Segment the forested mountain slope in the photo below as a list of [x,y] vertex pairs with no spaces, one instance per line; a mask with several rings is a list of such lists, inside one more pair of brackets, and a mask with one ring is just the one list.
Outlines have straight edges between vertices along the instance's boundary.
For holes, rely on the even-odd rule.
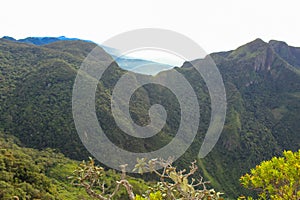
[[[291,47],[282,42],[274,41],[267,43],[258,39],[232,51],[216,53],[211,55],[219,69],[224,80],[227,96],[228,105],[226,122],[221,137],[213,150],[206,158],[198,161],[204,175],[212,181],[212,185],[220,191],[224,191],[227,196],[237,196],[243,192],[238,181],[239,177],[260,162],[280,153],[283,149],[297,151],[300,147],[300,127],[299,123],[300,101],[300,64],[299,48]],[[79,159],[87,159],[89,154],[83,146],[76,132],[72,116],[72,89],[77,70],[84,59],[95,46],[93,43],[81,41],[60,41],[45,45],[38,46],[0,39],[0,89],[1,103],[0,130],[8,134],[14,134],[26,146],[41,149],[49,147],[57,149],[70,158]],[[151,138],[145,139],[138,139],[123,133],[116,125],[111,113],[110,104],[111,93],[116,83],[125,71],[119,68],[116,63],[112,63],[99,82],[97,93],[96,106],[98,118],[109,138],[117,145],[123,148],[138,152],[145,152],[160,148],[168,143],[176,133],[180,120],[180,110],[178,101],[169,89],[155,85],[147,85],[138,89],[132,98],[131,115],[138,124],[149,124],[148,108],[155,103],[162,104],[168,113],[166,125],[159,134]],[[180,167],[187,167],[191,161],[196,158],[208,125],[210,117],[210,98],[204,81],[188,61],[182,67],[175,69],[186,77],[196,92],[199,101],[201,114],[199,130],[195,140],[187,152],[176,164]],[[156,76],[166,76],[167,71]],[[191,62],[196,64],[197,60]]]

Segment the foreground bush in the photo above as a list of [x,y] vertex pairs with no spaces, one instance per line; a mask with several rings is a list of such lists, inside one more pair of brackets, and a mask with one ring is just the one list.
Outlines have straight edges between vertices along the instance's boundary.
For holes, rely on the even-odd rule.
[[275,157],[268,161],[264,161],[254,169],[252,169],[250,174],[247,174],[241,177],[240,181],[244,187],[258,191],[260,199],[289,200],[300,200],[300,150],[294,153],[290,151],[283,152],[283,157]]
[[[114,187],[107,188],[105,181],[105,172],[104,168],[95,165],[94,161],[90,158],[89,162],[82,162],[74,172],[74,176],[71,177],[73,184],[84,188],[89,195],[97,199],[106,200],[114,199],[122,188],[126,190],[127,195],[130,200],[161,200],[165,199],[170,200],[180,199],[185,200],[218,200],[222,199],[219,192],[216,192],[212,189],[207,189],[208,182],[203,181],[203,178],[195,179],[191,177],[196,171],[198,169],[194,161],[191,165],[189,171],[184,170],[178,171],[172,164],[172,160],[170,159],[166,161],[164,160],[153,159],[148,161],[145,159],[138,159],[134,170],[141,174],[145,172],[151,172],[160,177],[160,181],[155,184],[142,194],[135,194],[134,189],[128,180],[125,173],[126,165],[121,165],[122,173],[121,180],[115,180]],[[158,165],[162,166],[162,170],[155,170]]]

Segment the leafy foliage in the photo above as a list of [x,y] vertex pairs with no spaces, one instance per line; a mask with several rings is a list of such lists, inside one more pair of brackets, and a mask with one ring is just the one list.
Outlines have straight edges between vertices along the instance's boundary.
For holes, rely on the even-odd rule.
[[[56,151],[51,149],[47,149],[40,151],[34,149],[21,147],[16,144],[20,143],[15,137],[0,133],[0,199],[6,200],[17,199],[43,199],[48,200],[83,199],[89,199],[89,195],[83,190],[70,183],[68,177],[72,176],[73,172],[79,164],[79,162],[68,159]],[[102,170],[105,175],[106,188],[113,188],[114,181],[120,178],[121,175],[111,170],[106,171]],[[130,183],[135,187],[134,192],[140,192],[147,188],[147,186],[142,179],[129,178]],[[117,195],[118,199],[127,199],[125,195],[125,191],[121,191]]]
[[70,175],[78,163],[66,158],[61,154],[51,149],[46,149],[42,151],[38,151],[33,149],[20,147],[15,143],[19,143],[18,140],[11,136],[0,133],[0,199],[6,200],[15,199],[75,199],[79,198],[84,199],[88,197],[83,191],[71,185],[67,180],[68,173]]
[[242,176],[240,180],[243,186],[247,188],[257,190],[259,193],[260,199],[288,200],[296,200],[300,199],[300,150],[294,153],[290,151],[283,152],[283,157],[274,157],[268,161],[264,161],[253,169],[251,169],[251,173],[246,175]]

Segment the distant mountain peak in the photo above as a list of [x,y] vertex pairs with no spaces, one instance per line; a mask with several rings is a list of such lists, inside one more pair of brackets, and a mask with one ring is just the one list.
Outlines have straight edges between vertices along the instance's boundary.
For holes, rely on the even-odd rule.
[[266,48],[268,45],[268,43],[264,42],[262,39],[258,38],[238,48],[237,50],[241,48],[247,48],[247,50],[251,52],[256,51],[261,48]]
[[14,38],[9,36],[5,36],[1,38],[4,39],[12,41],[18,41]]
[[271,40],[269,43],[269,44],[273,51],[287,62],[291,65],[296,66],[294,67],[300,68],[300,48],[298,47],[294,47],[290,46],[285,42],[281,41]]
[[244,45],[245,46],[252,47],[256,47],[263,46],[267,45],[267,43],[261,39],[259,38],[256,39]]
[[39,46],[48,44],[59,41],[72,41],[79,40],[88,42],[92,42],[91,41],[78,39],[79,38],[69,38],[64,36],[54,37],[47,37],[49,36],[43,37],[29,37],[22,39],[18,39],[18,40],[12,37],[8,36],[5,36],[1,39],[6,39],[12,41],[20,42],[29,44],[33,44]]
[[285,42],[284,41],[270,40],[269,43],[271,46],[282,46],[280,47],[284,46],[288,46],[289,45]]
[[261,39],[258,38],[253,41],[239,47],[235,50],[231,52],[228,56],[229,59],[238,59],[238,60],[242,59],[246,59],[255,57],[259,54],[263,52],[267,49],[269,45]]

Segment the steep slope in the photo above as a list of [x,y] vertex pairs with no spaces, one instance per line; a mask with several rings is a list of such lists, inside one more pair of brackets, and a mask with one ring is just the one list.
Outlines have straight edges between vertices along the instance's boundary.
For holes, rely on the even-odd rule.
[[[53,43],[43,47],[16,43],[7,41],[3,41],[2,54],[4,58],[9,58],[6,65],[1,65],[1,73],[5,81],[1,95],[3,99],[1,114],[1,128],[8,132],[14,133],[26,145],[40,149],[47,147],[56,148],[60,149],[64,154],[76,159],[85,159],[89,155],[81,143],[77,134],[73,120],[72,113],[72,90],[76,74],[76,70],[80,65],[84,58],[93,48],[95,44],[78,41],[66,41]],[[169,141],[168,136],[160,134],[159,139],[151,138],[142,142],[123,133],[115,124],[110,109],[110,95],[115,84],[124,72],[114,62],[105,74],[103,80],[99,84],[97,111],[98,116],[102,116],[99,120],[104,126],[104,130],[110,133],[108,136],[121,146],[137,152],[144,151],[148,148],[158,148]],[[132,110],[134,116],[146,116],[150,102],[146,102],[145,106]],[[141,89],[140,95],[137,95],[137,101],[143,102],[147,95],[147,93]],[[103,58],[110,56],[103,51]],[[140,121],[145,121],[142,117],[138,117]]]
[[238,191],[242,191],[238,184],[238,176],[242,173],[255,166],[261,160],[267,159],[285,149],[289,149],[295,151],[300,148],[300,127],[297,123],[300,119],[298,114],[300,110],[299,104],[300,78],[297,68],[291,65],[275,52],[271,44],[266,43],[258,39],[233,51],[213,54],[212,56],[220,70],[225,82],[228,99],[228,104],[227,121],[218,144],[210,155],[202,161],[202,167],[209,177],[213,177],[214,181],[227,192],[233,195]]
[[[271,41],[269,44],[255,41],[246,45],[241,48],[248,48],[248,54],[242,57],[231,59],[233,62],[232,69],[239,70],[237,66],[242,66],[238,76],[239,78],[232,79],[235,75],[236,71],[231,73],[228,68],[222,69],[222,63],[220,63],[220,70],[227,70],[223,74],[227,74],[229,80],[237,86],[244,100],[248,113],[253,113],[253,117],[267,126],[272,132],[272,133],[282,148],[287,149],[296,150],[300,148],[299,139],[299,126],[293,123],[298,120],[300,116],[296,115],[299,111],[299,100],[300,82],[299,78],[300,74],[296,66],[291,65],[289,61],[285,60],[282,56],[277,54],[272,45],[275,41]],[[257,45],[256,49],[261,49],[261,52],[255,51],[256,55],[252,58],[253,54],[250,47]],[[229,54],[229,58],[236,53],[239,49]],[[288,131],[283,129],[290,129]],[[283,138],[280,137],[281,133]]]
[[[74,54],[50,49],[31,45],[14,43],[7,41],[1,41],[1,53],[2,57],[1,72],[5,79],[4,84],[2,84],[1,96],[3,99],[1,110],[1,121],[4,123],[0,126],[6,131],[15,133],[25,145],[38,148],[51,147],[68,149],[68,155],[75,158],[79,151],[86,156],[88,155],[83,147],[77,147],[80,141],[76,134],[72,119],[71,106],[71,96],[72,86],[76,73],[76,68],[80,65],[81,61],[79,56]],[[91,50],[95,44],[84,43]],[[82,46],[82,42],[77,42],[78,47]],[[69,138],[66,143],[64,138]]]

